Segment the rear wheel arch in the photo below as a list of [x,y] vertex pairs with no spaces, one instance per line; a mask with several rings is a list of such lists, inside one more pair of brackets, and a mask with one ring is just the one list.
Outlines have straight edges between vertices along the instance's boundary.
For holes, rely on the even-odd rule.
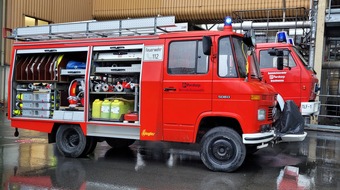
[[48,143],[55,143],[56,141],[56,134],[58,129],[60,125],[64,125],[60,123],[54,123],[53,127],[50,133],[48,133]]
[[58,130],[61,125],[73,125],[77,126],[81,128],[84,134],[86,134],[83,126],[79,124],[75,124],[69,123],[71,124],[59,123],[54,123],[53,127],[50,133],[48,133],[48,143],[55,143],[56,141],[56,135]]

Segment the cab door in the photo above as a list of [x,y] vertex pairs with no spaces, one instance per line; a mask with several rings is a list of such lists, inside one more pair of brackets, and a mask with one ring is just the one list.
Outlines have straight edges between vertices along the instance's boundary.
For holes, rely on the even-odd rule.
[[295,60],[290,51],[284,49],[284,54],[286,58],[284,60],[284,66],[283,70],[278,70],[276,62],[277,58],[276,56],[271,56],[268,54],[268,50],[260,50],[259,54],[260,56],[260,64],[261,72],[263,76],[265,81],[273,86],[282,97],[286,100],[292,100],[298,105],[300,105],[301,89],[301,69],[298,64],[296,64]]
[[187,142],[192,142],[194,138],[194,128],[198,118],[202,114],[211,110],[212,73],[209,69],[209,57],[203,54],[201,39],[177,39],[175,40],[167,40],[166,45],[168,48],[168,52],[166,52],[166,56],[167,61],[164,61],[163,90],[163,128],[164,140],[168,141]]

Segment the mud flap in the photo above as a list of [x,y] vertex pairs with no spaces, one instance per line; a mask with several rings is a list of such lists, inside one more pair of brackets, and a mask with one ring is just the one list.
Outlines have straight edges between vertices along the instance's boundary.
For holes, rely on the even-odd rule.
[[304,130],[304,119],[300,112],[298,108],[293,101],[289,100],[285,102],[284,110],[279,119],[275,124],[275,129],[276,137],[279,142],[286,142],[303,141],[305,138],[307,134]]

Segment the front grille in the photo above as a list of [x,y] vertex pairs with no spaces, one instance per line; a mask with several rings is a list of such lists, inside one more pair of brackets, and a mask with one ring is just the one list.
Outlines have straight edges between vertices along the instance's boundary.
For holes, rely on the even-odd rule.
[[275,107],[272,106],[268,108],[268,115],[267,119],[270,121],[274,120],[273,119],[273,108]]

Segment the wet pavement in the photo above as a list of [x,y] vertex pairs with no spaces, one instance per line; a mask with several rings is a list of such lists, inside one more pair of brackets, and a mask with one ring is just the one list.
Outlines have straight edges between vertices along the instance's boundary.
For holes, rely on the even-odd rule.
[[247,190],[278,189],[340,189],[340,133],[333,133],[309,131],[305,141],[298,143],[280,144],[260,150],[252,156],[248,157],[242,167],[233,173],[210,172],[200,160],[197,146],[193,145],[153,142],[137,142],[126,149],[112,149],[104,142],[98,144],[94,153],[88,157],[79,159],[65,158],[58,153],[54,144],[47,144],[47,134],[22,130],[19,137],[13,137],[14,129],[9,127],[9,123],[0,111],[0,179],[2,183],[0,189],[26,190],[37,189],[117,189],[121,190],[140,189],[161,189],[168,190],[185,189],[192,190],[243,189]]

